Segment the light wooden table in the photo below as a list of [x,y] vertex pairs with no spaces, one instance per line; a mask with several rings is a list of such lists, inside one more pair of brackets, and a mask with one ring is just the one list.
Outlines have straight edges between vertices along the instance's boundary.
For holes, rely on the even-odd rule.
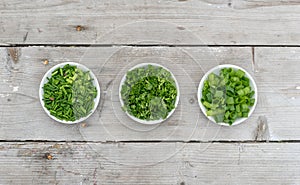
[[[131,0],[127,1],[117,0],[103,2],[97,1],[57,0],[51,1],[8,0],[0,2],[0,177],[0,184],[175,184],[300,184],[300,25],[300,1],[280,0],[198,0]],[[120,79],[127,69],[136,64],[147,61],[160,63],[172,70],[179,82],[181,93],[180,103],[173,116],[166,122],[153,126],[143,126],[132,121],[121,111],[117,93]],[[95,113],[83,124],[65,126],[50,119],[43,110],[38,99],[38,90],[40,81],[46,71],[56,64],[67,61],[78,62],[87,66],[96,74],[101,86],[101,101]],[[240,125],[231,127],[223,127],[210,123],[201,112],[196,99],[197,86],[204,73],[214,66],[226,63],[236,64],[246,69],[256,80],[259,92],[258,104],[254,113],[248,120]],[[44,66],[44,60],[48,60],[49,64]]]

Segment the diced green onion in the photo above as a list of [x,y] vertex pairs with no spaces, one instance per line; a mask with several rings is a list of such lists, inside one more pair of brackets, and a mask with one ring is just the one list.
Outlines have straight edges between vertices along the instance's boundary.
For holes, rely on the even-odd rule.
[[207,109],[206,116],[213,116],[213,117],[217,123],[220,122],[228,123],[230,126],[237,118],[247,117],[251,106],[253,106],[256,100],[253,97],[255,93],[252,89],[250,85],[250,80],[245,76],[245,72],[239,69],[235,70],[232,68],[224,68],[220,70],[220,74],[216,74],[212,73],[208,75],[208,77],[204,82],[202,93],[202,97],[200,100],[205,108]]

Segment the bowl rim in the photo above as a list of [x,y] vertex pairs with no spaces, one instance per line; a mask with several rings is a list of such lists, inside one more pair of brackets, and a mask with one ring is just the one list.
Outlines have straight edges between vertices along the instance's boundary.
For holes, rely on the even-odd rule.
[[149,62],[151,63],[140,63],[132,67],[128,70],[126,72],[123,76],[120,82],[119,89],[119,100],[121,104],[121,107],[125,106],[121,96],[122,85],[123,85],[125,81],[127,76],[127,72],[131,71],[137,68],[139,68],[150,65],[157,67],[161,67],[169,72],[170,72],[171,75],[174,81],[176,86],[177,94],[175,103],[175,107],[169,112],[167,117],[165,119],[153,120],[148,120],[150,121],[139,119],[129,114],[128,111],[124,111],[126,114],[128,116],[133,120],[139,123],[147,125],[152,125],[164,122],[165,121],[174,113],[178,105],[180,97],[180,93],[179,86],[177,79],[176,80],[175,76],[169,69],[162,65],[161,64],[153,63]]
[[[251,75],[243,68],[239,66],[231,64],[220,64],[222,65],[218,65],[212,68],[208,71],[205,74],[202,78],[199,84],[197,92],[197,100],[201,110],[204,115],[211,121],[216,124],[224,126],[232,126],[240,124],[248,119],[254,111],[257,104],[258,98],[257,100],[258,94],[258,92],[256,83]],[[215,73],[216,70],[219,70],[223,68],[234,68],[235,70],[239,69],[245,72],[246,77],[249,78],[251,87],[254,91],[255,92],[254,96],[255,100],[254,105],[251,107],[247,118],[239,118],[234,122],[230,125],[227,123],[222,122],[218,123],[214,120],[212,116],[207,116],[206,112],[206,108],[202,105],[201,101],[202,95],[202,90],[204,82],[207,78],[209,74],[214,73]]]
[[[48,116],[54,120],[61,123],[68,124],[74,124],[79,123],[85,120],[91,116],[95,111],[99,103],[101,94],[100,87],[100,86],[97,79],[95,75],[89,68],[82,64],[74,62],[65,62],[57,64],[49,69],[44,75],[40,83],[39,90],[39,97],[41,105]],[[48,82],[47,77],[51,77],[50,76],[54,70],[60,67],[60,68],[68,64],[72,66],[75,66],[83,70],[84,71],[89,71],[90,76],[93,78],[93,85],[96,87],[97,91],[97,95],[95,99],[94,100],[95,104],[91,112],[91,113],[86,116],[74,121],[69,121],[61,120],[51,115],[47,108],[44,106],[43,95],[44,93],[43,88],[44,84]]]

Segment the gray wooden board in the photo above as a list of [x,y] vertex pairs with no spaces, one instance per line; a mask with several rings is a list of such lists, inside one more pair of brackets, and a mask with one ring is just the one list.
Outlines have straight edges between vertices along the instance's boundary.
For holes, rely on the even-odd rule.
[[[238,141],[269,140],[275,141],[282,140],[299,140],[300,132],[299,120],[300,100],[299,68],[300,48],[273,48],[225,47],[89,47],[25,47],[21,48],[0,48],[0,139],[5,140],[39,140],[62,141],[188,141],[192,140],[201,141],[229,141],[234,140]],[[86,122],[88,126],[74,125],[64,125],[51,120],[43,110],[40,104],[38,94],[39,84],[45,72],[56,64],[67,61],[79,62],[87,66],[96,74],[101,86],[101,101],[95,113]],[[157,62],[169,68],[175,75],[179,83],[181,96],[179,105],[172,117],[162,124],[151,126],[146,126],[138,124],[128,118],[125,113],[121,111],[118,96],[118,88],[121,77],[131,66],[143,62]],[[223,127],[210,123],[201,112],[196,99],[197,86],[204,73],[214,66],[225,63],[235,64],[244,68],[253,76],[257,83],[259,92],[258,105],[252,116],[245,122],[240,125],[232,127]],[[48,65],[43,64],[44,59],[50,60]]]
[[[300,184],[300,164],[299,160],[300,150],[300,145],[297,143],[187,143],[120,143],[32,143],[30,142],[8,143],[3,142],[0,146],[0,184],[85,184],[172,184],[185,185],[216,184],[266,184]],[[167,158],[160,162],[162,154],[159,151],[169,152],[171,157]],[[151,148],[146,152],[134,152],[138,148]],[[52,160],[47,160],[45,156],[52,155]],[[155,150],[151,147],[156,144]]]
[[[124,1],[120,0],[108,1],[99,1],[89,0],[85,1],[67,0],[57,0],[44,2],[27,0],[23,1],[18,0],[0,1],[0,45],[15,44],[126,44],[164,44],[187,45],[270,45],[299,45],[300,35],[299,31],[300,9],[300,2],[289,0],[250,0],[246,1],[232,0],[174,0],[168,1],[136,0]],[[78,24],[82,28],[77,28]]]

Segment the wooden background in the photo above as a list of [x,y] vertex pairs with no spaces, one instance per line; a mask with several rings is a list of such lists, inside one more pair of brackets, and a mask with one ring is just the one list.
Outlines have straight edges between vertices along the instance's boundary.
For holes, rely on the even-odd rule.
[[[284,0],[159,0],[100,1],[58,0],[48,1],[9,0],[0,2],[0,177],[0,184],[163,184],[300,184],[300,47],[300,1]],[[156,62],[168,67],[175,75],[179,83],[181,94],[179,106],[172,117],[162,124],[151,126],[140,125],[132,121],[121,111],[118,96],[118,86],[123,74],[132,66],[142,62]],[[39,83],[46,71],[56,64],[67,61],[78,62],[88,66],[96,75],[101,87],[101,101],[95,113],[83,123],[75,125],[64,125],[51,120],[43,110],[40,104],[38,94]],[[210,123],[201,112],[196,99],[197,87],[204,73],[214,66],[226,63],[238,65],[246,69],[254,78],[258,86],[258,103],[254,113],[245,123],[231,127],[223,127]],[[49,61],[48,65],[43,64],[45,60]]]

